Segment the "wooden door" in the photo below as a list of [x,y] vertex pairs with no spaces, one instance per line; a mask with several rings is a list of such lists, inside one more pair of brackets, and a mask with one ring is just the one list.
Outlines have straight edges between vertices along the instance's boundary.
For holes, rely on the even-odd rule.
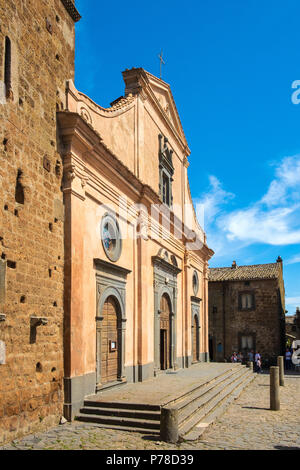
[[193,321],[193,360],[194,362],[199,361],[199,330],[198,326],[199,326],[197,317],[195,314]]
[[160,308],[160,339],[161,343],[160,350],[160,359],[161,369],[166,369],[170,368],[171,341],[170,322],[170,313],[171,313],[169,301],[167,296],[163,295],[161,299]]
[[105,383],[115,381],[118,379],[119,365],[119,346],[120,348],[118,337],[118,319],[116,303],[112,297],[108,297],[104,304],[102,314],[103,318],[102,333],[101,356],[101,383]]

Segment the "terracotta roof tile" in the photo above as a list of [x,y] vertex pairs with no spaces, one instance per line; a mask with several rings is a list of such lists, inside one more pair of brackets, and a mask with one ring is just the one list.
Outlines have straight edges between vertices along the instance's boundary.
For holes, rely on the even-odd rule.
[[275,279],[279,277],[281,268],[281,264],[277,262],[276,263],[242,266],[231,267],[215,268],[209,268],[209,281],[216,282],[216,281],[241,280],[266,279]]

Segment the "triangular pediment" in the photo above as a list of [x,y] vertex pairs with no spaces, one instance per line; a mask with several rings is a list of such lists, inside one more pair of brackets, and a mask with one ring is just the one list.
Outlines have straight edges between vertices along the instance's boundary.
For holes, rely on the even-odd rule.
[[125,94],[134,93],[132,94],[140,93],[145,95],[143,96],[150,98],[161,114],[163,119],[165,119],[176,133],[185,147],[189,148],[186,139],[174,99],[170,87],[170,85],[141,68],[134,68],[123,72],[123,76],[126,87]]

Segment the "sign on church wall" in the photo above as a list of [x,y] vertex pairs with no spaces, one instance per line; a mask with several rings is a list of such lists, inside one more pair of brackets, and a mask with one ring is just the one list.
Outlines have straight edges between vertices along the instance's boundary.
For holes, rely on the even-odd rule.
[[6,268],[6,261],[4,261],[0,260],[0,304],[5,302],[5,286]]
[[6,346],[4,342],[2,341],[0,341],[0,365],[6,364]]

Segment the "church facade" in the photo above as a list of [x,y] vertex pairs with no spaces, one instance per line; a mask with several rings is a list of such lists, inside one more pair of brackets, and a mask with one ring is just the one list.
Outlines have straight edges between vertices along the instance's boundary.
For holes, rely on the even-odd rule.
[[169,84],[140,68],[123,71],[125,93],[108,108],[102,108],[74,87],[75,22],[81,18],[72,0],[24,1],[0,0],[0,94],[1,130],[0,212],[0,443],[57,424],[61,416],[73,419],[86,396],[121,383],[142,381],[167,371],[190,366],[193,362],[208,361],[208,261],[213,253],[207,246],[205,234],[197,220],[191,197],[187,175],[189,150]]
[[197,221],[190,194],[187,172],[189,150],[169,85],[141,68],[124,71],[125,95],[112,103],[110,108],[102,108],[75,88],[72,81],[68,81],[66,110],[58,112],[59,130],[63,145],[65,220],[65,387],[66,392],[65,415],[72,419],[81,405],[84,397],[106,387],[126,381],[143,381],[169,369],[188,367],[194,362],[208,360],[208,261],[212,254],[206,243],[205,235]]

